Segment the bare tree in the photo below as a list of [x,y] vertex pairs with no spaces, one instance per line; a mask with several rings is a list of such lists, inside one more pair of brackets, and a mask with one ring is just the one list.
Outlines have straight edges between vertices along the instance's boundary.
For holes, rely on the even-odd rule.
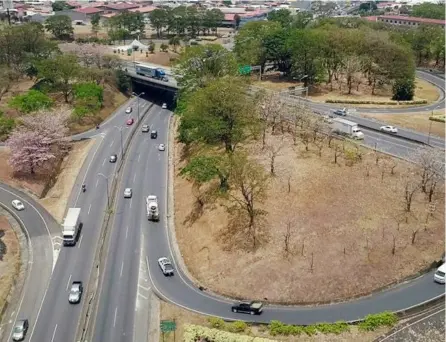
[[406,212],[411,212],[411,208],[414,196],[419,189],[420,187],[419,183],[415,182],[410,175],[409,176],[405,178],[403,185],[404,189],[404,201],[405,207],[404,207]]
[[280,97],[273,93],[268,93],[262,92],[256,96],[262,99],[259,103],[259,108],[260,118],[262,125],[262,149],[265,148],[266,142],[266,135],[268,127],[271,125],[272,129],[272,133],[274,133],[278,120],[280,116],[283,111],[284,105],[283,101],[281,101]]
[[333,147],[334,155],[334,163],[337,164],[338,160],[338,159],[341,155],[343,153],[341,144],[340,143],[336,143],[335,145],[334,143],[334,149]]
[[346,57],[343,63],[343,69],[346,80],[348,90],[348,94],[351,94],[351,91],[353,86],[354,78],[356,73],[361,70],[361,62],[358,56],[354,55],[353,55]]
[[420,183],[421,190],[428,195],[429,202],[431,202],[436,189],[438,184],[442,183],[444,180],[444,176],[445,168],[443,160],[444,152],[435,148],[425,147],[417,150],[415,154],[415,161],[419,167],[421,176]]
[[290,246],[292,234],[292,222],[288,220],[287,225],[286,231],[284,234],[284,249],[286,256],[288,256],[290,252]]
[[311,134],[307,129],[306,131],[305,129],[300,131],[299,136],[302,143],[304,144],[306,152],[307,151],[309,151],[309,146],[311,139]]
[[325,141],[327,140],[327,136],[324,134],[318,134],[315,139],[314,141],[314,145],[317,147],[318,151],[319,158],[320,157],[322,157],[322,151],[325,145]]
[[275,176],[275,160],[278,155],[283,147],[283,143],[277,146],[269,145],[268,146],[268,153],[270,160],[270,172],[272,176]]

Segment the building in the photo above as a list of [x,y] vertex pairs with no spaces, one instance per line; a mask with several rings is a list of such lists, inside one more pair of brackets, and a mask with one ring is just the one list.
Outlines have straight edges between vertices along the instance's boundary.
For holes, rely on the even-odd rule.
[[119,13],[133,9],[139,8],[140,6],[139,4],[127,3],[123,3],[110,3],[105,5],[104,7],[105,13]]
[[[84,15],[85,19],[81,19],[84,20],[89,19],[96,14],[100,15],[104,13],[104,9],[103,8],[89,7],[81,7],[83,8],[78,8],[73,10],[73,12],[78,13]],[[74,19],[77,20],[82,20],[80,19]]]
[[392,25],[405,26],[416,27],[420,25],[438,25],[444,28],[446,21],[444,20],[433,19],[413,17],[398,16],[394,16],[388,15],[390,16],[377,16],[376,19],[377,22],[381,22]]

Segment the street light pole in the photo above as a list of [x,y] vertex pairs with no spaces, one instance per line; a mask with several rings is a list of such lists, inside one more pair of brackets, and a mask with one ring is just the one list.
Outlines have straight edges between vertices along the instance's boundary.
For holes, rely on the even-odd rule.
[[124,154],[123,145],[122,131],[122,127],[113,126],[120,132],[120,140],[121,152],[121,156],[122,158]]
[[137,97],[137,105],[138,109],[137,107],[138,123],[140,119],[140,113],[139,100],[140,96],[145,94],[145,92],[141,92],[139,95],[134,92],[132,94]]
[[106,181],[107,198],[107,208],[110,209],[110,205],[109,188],[108,177],[107,177],[103,174],[102,173],[98,173],[98,176],[102,176]]

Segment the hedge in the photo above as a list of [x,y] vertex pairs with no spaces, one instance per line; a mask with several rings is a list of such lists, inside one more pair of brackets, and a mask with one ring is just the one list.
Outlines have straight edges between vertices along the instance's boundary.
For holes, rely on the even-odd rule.
[[289,335],[298,335],[305,334],[309,336],[312,336],[319,332],[323,334],[338,334],[349,331],[349,325],[345,322],[340,321],[332,324],[328,323],[321,323],[313,325],[306,326],[302,326],[285,324],[279,321],[273,320],[268,326],[270,334],[273,336],[280,335],[288,336]]
[[445,122],[445,116],[443,115],[436,115],[435,116],[431,116],[430,115],[429,120],[433,121],[446,123]]
[[397,323],[397,317],[394,313],[390,312],[383,312],[383,313],[371,315],[367,315],[365,319],[359,325],[359,329],[365,331],[372,331],[380,327],[385,326],[389,326],[391,327]]
[[214,342],[278,342],[277,340],[273,340],[269,339],[244,335],[240,335],[233,333],[223,331],[216,329],[208,328],[201,326],[189,324],[184,326],[183,342],[194,342],[200,339],[204,338],[209,341]]
[[325,101],[326,103],[353,104],[364,104],[385,105],[416,105],[427,104],[427,100],[402,101],[373,101],[351,100],[335,100],[329,99]]

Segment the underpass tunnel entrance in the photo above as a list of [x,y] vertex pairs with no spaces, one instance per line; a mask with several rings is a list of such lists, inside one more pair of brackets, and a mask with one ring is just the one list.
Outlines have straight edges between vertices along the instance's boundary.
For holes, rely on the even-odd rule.
[[144,93],[141,97],[147,100],[160,106],[164,103],[166,103],[169,110],[174,111],[176,106],[177,92],[170,90],[161,89],[154,86],[152,86],[135,82],[132,82],[132,91],[137,94]]

